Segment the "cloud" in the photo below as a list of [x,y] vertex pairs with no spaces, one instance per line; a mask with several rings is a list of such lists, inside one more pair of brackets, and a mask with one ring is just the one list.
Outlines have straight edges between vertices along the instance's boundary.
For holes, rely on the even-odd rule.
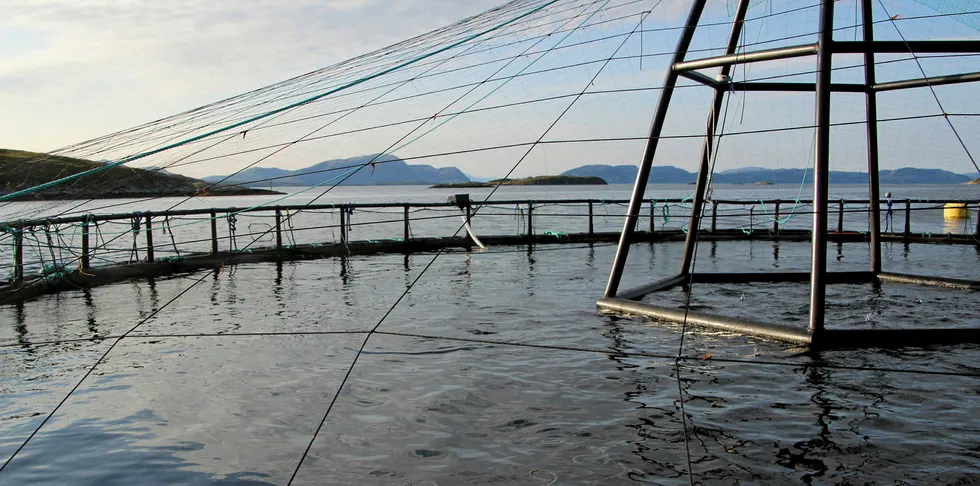
[[123,0],[12,0],[4,3],[4,15],[0,22],[0,60],[0,101],[9,115],[0,122],[0,146],[41,150],[48,150],[154,119],[320,68],[440,27],[495,6],[499,1],[403,0],[392,2],[369,0],[208,1],[174,0],[163,2]]

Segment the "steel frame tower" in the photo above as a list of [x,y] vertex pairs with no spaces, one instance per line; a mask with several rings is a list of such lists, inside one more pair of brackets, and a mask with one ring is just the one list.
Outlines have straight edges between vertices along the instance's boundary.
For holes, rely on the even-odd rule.
[[[980,290],[980,282],[882,272],[880,239],[877,92],[978,81],[980,72],[976,72],[879,83],[875,79],[875,53],[980,53],[980,40],[874,41],[871,0],[861,0],[863,40],[859,41],[837,41],[833,40],[835,0],[820,0],[819,32],[814,43],[737,54],[738,42],[750,0],[738,0],[724,55],[694,60],[685,59],[707,0],[694,0],[684,28],[679,37],[655,112],[605,293],[597,303],[599,310],[648,316],[658,319],[742,333],[819,348],[940,343],[980,342],[980,329],[825,329],[826,285],[834,283],[873,283],[885,281]],[[815,130],[811,272],[757,273],[695,274],[691,267],[703,213],[712,151],[724,97],[731,91],[787,91],[815,93]],[[706,130],[681,266],[677,275],[633,289],[619,289],[651,169],[675,86],[679,75],[715,89],[707,119]],[[871,270],[864,272],[827,272],[828,192],[831,94],[835,92],[864,93],[866,100],[870,217]],[[637,302],[642,296],[684,284],[706,283],[801,282],[810,283],[809,317],[807,330],[790,326],[668,308]],[[815,55],[817,68],[816,83],[780,82],[729,82],[728,77],[733,65]],[[831,75],[834,54],[864,54],[864,83],[832,83]],[[720,67],[717,78],[704,74],[699,70]]]

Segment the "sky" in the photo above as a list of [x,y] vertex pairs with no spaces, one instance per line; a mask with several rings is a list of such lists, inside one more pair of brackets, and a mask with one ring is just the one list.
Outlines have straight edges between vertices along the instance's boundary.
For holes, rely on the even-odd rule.
[[[308,72],[411,38],[497,6],[501,0],[273,0],[257,1],[5,0],[0,22],[0,147],[46,152],[171,115]],[[437,94],[359,111],[316,135],[353,129],[354,135],[291,147],[266,159],[263,152],[182,166],[174,171],[195,177],[230,173],[248,164],[297,170],[324,160],[376,153],[401,136],[403,128],[358,132],[366,127],[463,106],[482,107],[554,96],[567,97],[441,120],[410,139],[410,147],[396,144],[398,156],[439,167],[452,165],[478,177],[501,177],[515,160],[522,160],[522,148],[428,159],[434,153],[513,142],[531,142],[545,132],[545,141],[646,136],[658,91],[593,94],[576,99],[565,116],[551,127],[577,91],[627,90],[661,85],[676,34],[654,32],[596,41],[635,28],[638,17],[632,16],[579,33],[547,39],[544,45],[582,46],[519,60],[503,73],[543,72],[498,82],[491,93],[481,89],[454,104]],[[942,168],[967,174],[975,171],[942,118],[889,123],[880,130],[883,170],[908,166]],[[807,167],[813,133],[797,131],[756,137],[732,137],[720,145],[717,170],[756,165],[769,168]],[[539,144],[520,165],[514,176],[553,174],[588,163],[637,164],[644,145],[641,140],[616,143]],[[812,94],[739,94],[732,97],[729,131],[748,131],[812,123]],[[813,31],[817,16],[811,0],[772,0],[774,10],[800,11],[746,24],[746,42]],[[643,28],[679,25],[686,14],[686,0],[644,0],[640,3],[614,0],[622,9],[569,19],[570,23],[613,21],[619,13],[653,8]],[[667,136],[702,133],[710,89],[678,90],[668,118]],[[481,82],[498,65],[490,62],[509,50],[501,49],[466,61],[487,60],[488,66],[410,82],[384,99]],[[863,125],[833,129],[832,170],[861,170],[866,167]],[[924,89],[880,95],[881,118],[939,113],[933,94]],[[926,19],[901,23],[911,37],[976,38],[976,31],[948,19]],[[315,121],[258,132],[222,146],[217,150],[246,150],[291,140]],[[656,162],[694,170],[701,141],[697,139],[663,140]],[[980,112],[980,104],[968,84],[937,89],[947,112]],[[757,77],[813,68],[813,57],[765,63],[737,72],[737,76]],[[885,0],[887,12],[876,7],[876,18],[927,16],[936,12],[913,0]],[[834,95],[834,121],[860,121],[865,114],[862,95]],[[922,76],[914,61],[881,65],[879,81]],[[714,48],[725,42],[727,25],[700,29],[693,48]],[[969,147],[980,154],[980,125],[977,118],[954,119]],[[729,19],[725,0],[710,0],[701,22],[722,24]],[[943,66],[924,60],[930,75],[975,68],[976,57]],[[838,27],[853,24],[856,1],[842,0],[836,3]],[[324,103],[285,114],[289,120],[329,111]],[[835,72],[835,82],[860,82],[863,70]],[[879,38],[898,39],[891,24],[876,26]],[[377,85],[422,71],[420,66],[378,80]],[[749,17],[762,15],[769,3],[757,1]],[[851,40],[855,29],[841,29],[837,40]],[[595,63],[614,52],[621,58],[606,65]],[[813,41],[804,37],[784,41],[783,45]],[[340,99],[335,108],[350,108]],[[165,162],[147,158],[145,165]],[[840,64],[859,61],[854,55]]]
[[39,151],[49,151],[244,92],[353,57],[437,28],[497,6],[501,0],[246,0],[152,0],[3,0],[0,17],[0,105],[5,116],[0,117],[0,147]]

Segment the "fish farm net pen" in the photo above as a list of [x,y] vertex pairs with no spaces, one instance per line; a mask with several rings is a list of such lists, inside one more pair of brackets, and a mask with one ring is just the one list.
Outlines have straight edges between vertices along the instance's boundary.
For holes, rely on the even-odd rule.
[[[123,341],[174,339],[220,346],[248,336],[264,343],[295,336],[350,336],[351,359],[337,365],[335,388],[316,390],[310,435],[304,427],[289,456],[288,485],[317,466],[315,447],[321,434],[341,428],[331,419],[357,383],[382,335],[416,348],[428,340],[478,356],[482,348],[527,349],[537,358],[567,352],[659,362],[670,368],[665,419],[678,452],[662,469],[691,484],[710,481],[711,456],[700,457],[706,428],[694,418],[705,410],[692,396],[697,363],[727,363],[778,370],[822,369],[913,377],[980,378],[978,370],[891,366],[820,358],[826,349],[902,346],[931,331],[935,340],[961,331],[973,343],[977,328],[824,329],[827,284],[913,283],[971,289],[972,281],[882,271],[882,243],[947,242],[973,246],[980,234],[970,218],[978,200],[895,199],[882,214],[880,166],[907,159],[939,160],[948,168],[967,161],[979,172],[970,135],[980,113],[959,85],[976,80],[978,13],[943,0],[909,0],[900,13],[880,0],[789,2],[779,8],[754,0],[728,0],[728,9],[702,0],[673,4],[659,0],[516,0],[440,29],[278,83],[9,165],[30,174],[51,160],[91,159],[101,163],[17,186],[0,195],[0,271],[11,275],[0,303],[20,300],[16,341],[0,343],[9,352],[70,344],[97,343],[65,388],[11,444],[0,478],[13,478],[54,423],[122,350]],[[472,286],[471,269],[498,265],[494,255],[510,255],[526,267],[528,296],[552,282],[531,282],[538,251],[565,267],[572,256],[588,253],[588,271],[575,277],[591,290],[596,247],[612,258],[605,295],[576,317],[604,315],[595,332],[606,336],[616,315],[679,322],[679,340],[647,351],[628,340],[563,340],[550,334],[499,335],[456,325],[471,315],[455,312],[443,323],[425,316],[426,328],[391,323],[429,296],[419,294],[419,284]],[[151,278],[151,304],[123,317],[124,326],[36,336],[23,325],[23,299],[44,287],[81,289],[91,308],[92,297],[80,281],[112,281],[127,268],[168,275],[174,291],[159,298]],[[404,266],[404,280],[366,271],[375,291],[370,305],[354,301],[343,318],[364,329],[283,328],[288,299],[308,298],[311,308],[336,288],[318,267],[314,293],[302,293],[295,281],[281,286],[283,261],[336,256],[344,286],[348,287],[354,254],[403,253],[370,264]],[[572,159],[606,165],[639,160],[631,199],[493,200],[509,177],[541,166],[548,177]],[[468,173],[506,172],[505,177],[450,203],[407,202],[370,204],[337,188],[392,180],[407,163],[457,165]],[[740,284],[809,282],[806,329],[796,315],[779,325],[708,314],[691,295],[715,284]],[[214,306],[209,316],[235,321],[218,297],[237,303],[239,294],[201,291],[224,271],[237,287],[259,288],[247,262],[277,261],[276,299],[284,299],[258,330],[191,321],[171,327],[144,325],[185,305]],[[807,161],[796,198],[768,198],[761,189],[741,200],[718,197],[721,170],[755,162],[774,172]],[[738,240],[752,252],[752,242],[771,241],[775,256],[783,240],[791,250],[774,267],[810,260],[808,270],[788,272],[716,272],[715,241]],[[724,339],[763,334],[806,351],[761,360],[702,351],[695,328],[724,329]],[[103,199],[171,170],[192,174],[219,173],[168,198],[155,195],[112,201]],[[868,164],[866,200],[829,198],[829,160],[849,166]],[[202,196],[220,195],[225,186],[297,184],[246,207],[203,208]],[[644,198],[670,161],[698,157],[694,187],[672,190],[677,198]],[[855,261],[870,259],[868,271],[854,271],[851,260],[828,267],[828,241],[863,246]],[[435,279],[448,255],[466,255],[465,276]],[[634,262],[656,252],[681,260],[677,274],[664,273],[656,260]],[[663,279],[623,291],[627,271]],[[559,475],[535,464],[523,479],[559,482]],[[950,203],[966,205],[954,224],[934,217]],[[658,308],[642,296],[681,288],[660,301],[672,308]],[[699,261],[699,243],[711,239],[711,262]],[[935,107],[909,95],[906,88],[924,88]],[[302,381],[311,390],[330,379],[327,372]],[[785,286],[773,300],[798,296],[798,290]],[[447,306],[475,305],[469,294]],[[392,200],[382,189],[366,189],[379,199]],[[504,296],[524,283],[491,290]],[[293,308],[302,327],[304,303]],[[708,107],[707,121],[690,117]],[[801,198],[809,179],[814,197]],[[791,251],[810,244],[811,255]],[[426,200],[443,192],[409,196]],[[568,306],[567,295],[550,305]],[[917,146],[912,139],[934,137]]]

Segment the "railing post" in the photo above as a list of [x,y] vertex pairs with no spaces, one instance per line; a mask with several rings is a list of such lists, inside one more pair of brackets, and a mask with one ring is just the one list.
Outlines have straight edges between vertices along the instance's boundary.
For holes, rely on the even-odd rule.
[[717,201],[712,201],[711,229],[711,233],[715,233],[717,229],[717,211],[718,205]]
[[653,201],[651,201],[650,208],[650,214],[649,231],[652,236],[655,231],[655,205]]
[[780,206],[780,201],[776,199],[775,204],[774,216],[775,214],[773,225],[773,232],[778,234],[779,228]]
[[590,236],[594,234],[593,205],[593,202],[589,199],[588,206],[588,233]]
[[218,253],[217,221],[216,211],[213,208],[210,212],[210,218],[211,240],[211,254],[214,255]]
[[342,243],[346,243],[347,239],[346,231],[347,227],[346,220],[346,208],[341,206],[340,211],[340,235]]
[[89,254],[90,250],[89,229],[89,222],[92,215],[86,215],[82,221],[81,225],[82,233],[81,237],[82,239],[81,243],[82,247],[81,251],[80,268],[81,271],[85,271],[89,269],[90,265],[90,258]]
[[906,202],[905,214],[904,237],[906,239],[910,238],[911,232],[910,224],[911,210],[911,200],[907,199]]
[[147,212],[145,216],[145,224],[146,244],[147,262],[150,263],[154,262],[154,246],[152,232],[152,216],[150,212]]
[[980,240],[980,203],[978,203],[977,210],[977,223],[975,233],[975,237],[979,242]]
[[275,211],[275,220],[276,242],[276,250],[281,252],[282,248],[282,238],[281,225],[282,221],[281,210],[282,209],[278,208]]
[[410,205],[407,204],[403,206],[404,212],[404,223],[403,242],[408,243],[410,239]]
[[14,239],[14,266],[13,281],[18,283],[23,281],[24,275],[23,252],[23,226],[18,226],[15,228]]
[[839,201],[837,230],[838,234],[843,232],[843,226],[844,212],[845,202],[843,198]]
[[533,231],[533,202],[528,202],[527,225],[527,236],[529,239],[533,239],[534,232]]

